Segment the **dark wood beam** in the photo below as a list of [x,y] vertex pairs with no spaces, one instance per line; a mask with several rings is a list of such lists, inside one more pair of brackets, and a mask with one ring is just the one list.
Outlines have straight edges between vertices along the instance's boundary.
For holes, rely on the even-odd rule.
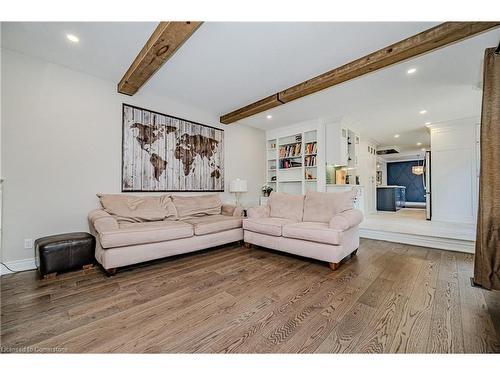
[[167,61],[198,28],[203,22],[195,22],[188,21],[184,22],[160,22],[121,80],[118,85],[118,92],[127,95],[134,95],[161,66]]
[[[499,26],[500,22],[446,22],[365,56],[291,87],[260,101],[256,102],[224,115],[220,119],[221,123],[228,124],[277,106],[311,94],[363,75],[418,56],[431,51],[438,49],[488,30]],[[270,100],[270,98],[275,97],[274,105],[270,107],[263,106],[261,102]]]
[[220,118],[220,122],[224,124],[229,124],[234,122],[240,119],[248,117],[258,113],[260,113],[272,108],[276,107],[282,104],[278,99],[278,95],[275,94],[250,104],[237,110],[225,115]]

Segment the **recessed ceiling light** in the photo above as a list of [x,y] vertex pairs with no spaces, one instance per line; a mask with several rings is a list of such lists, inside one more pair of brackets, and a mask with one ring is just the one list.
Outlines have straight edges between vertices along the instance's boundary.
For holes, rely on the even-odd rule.
[[427,112],[428,111],[424,109],[419,112],[421,114],[426,114]]
[[425,122],[425,125],[431,125],[431,122]]
[[401,136],[399,134],[395,134],[394,137],[394,138],[398,138]]
[[423,143],[419,142],[418,141],[417,146],[421,146],[422,144]]
[[68,40],[74,43],[78,43],[79,42],[79,38],[73,34],[67,34],[66,36]]
[[407,74],[414,74],[417,70],[416,68],[412,68],[408,70],[407,69]]
[[272,115],[267,115],[266,117],[267,119],[271,119],[272,117]]

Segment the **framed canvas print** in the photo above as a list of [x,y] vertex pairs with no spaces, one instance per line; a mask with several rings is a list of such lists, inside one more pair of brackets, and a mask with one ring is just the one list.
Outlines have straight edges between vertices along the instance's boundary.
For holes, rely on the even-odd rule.
[[122,131],[122,192],[157,192],[178,191],[217,192],[224,191],[224,131],[213,127],[126,104],[123,104]]

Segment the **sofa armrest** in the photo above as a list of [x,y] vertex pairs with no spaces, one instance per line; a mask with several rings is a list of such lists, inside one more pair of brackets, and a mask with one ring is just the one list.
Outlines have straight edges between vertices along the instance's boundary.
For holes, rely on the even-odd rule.
[[332,217],[329,223],[329,227],[336,230],[343,231],[347,230],[360,224],[363,220],[363,215],[361,211],[357,209],[350,209],[343,212]]
[[120,229],[117,220],[113,216],[101,209],[97,209],[91,211],[88,216],[89,223],[93,226],[97,233],[101,233]]
[[224,203],[221,210],[221,214],[227,216],[234,216],[239,217],[243,216],[243,210],[241,206],[238,206],[234,204],[228,203]]
[[247,212],[247,217],[250,218],[265,218],[269,217],[270,213],[270,209],[269,206],[256,206],[258,207],[253,207],[248,209]]

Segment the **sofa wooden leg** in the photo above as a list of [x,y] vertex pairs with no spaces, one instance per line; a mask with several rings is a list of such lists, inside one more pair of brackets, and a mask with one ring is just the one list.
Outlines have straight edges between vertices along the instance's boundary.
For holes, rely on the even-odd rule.
[[340,263],[331,263],[330,261],[329,266],[333,271],[337,270],[340,266]]
[[351,256],[353,256],[357,255],[357,253],[358,249],[354,250],[351,254]]
[[105,269],[106,275],[109,276],[114,276],[116,274],[117,270],[117,268],[112,268],[108,269]]
[[53,272],[55,273],[50,273],[43,276],[43,279],[48,280],[55,279],[57,275],[57,272]]
[[252,246],[252,244],[251,243],[245,242],[244,245],[246,248],[251,248]]

